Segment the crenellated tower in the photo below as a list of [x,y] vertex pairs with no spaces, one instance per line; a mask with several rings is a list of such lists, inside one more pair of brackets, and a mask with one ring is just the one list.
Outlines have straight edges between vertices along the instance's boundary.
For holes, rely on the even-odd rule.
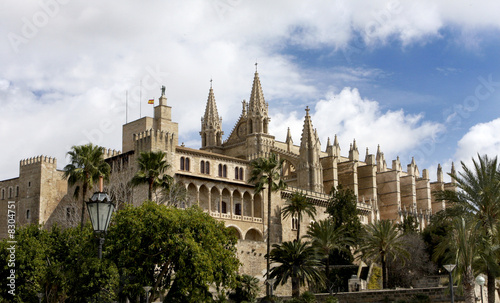
[[206,150],[213,151],[214,148],[219,148],[222,144],[222,137],[223,133],[222,128],[222,118],[219,116],[212,86],[211,83],[204,116],[201,119],[201,129],[200,133],[202,142],[201,150]]
[[297,171],[298,187],[309,190],[322,193],[323,191],[323,171],[320,159],[321,150],[320,143],[316,130],[313,129],[311,118],[309,114],[309,108],[307,107],[301,139],[299,154],[299,159],[300,159]]

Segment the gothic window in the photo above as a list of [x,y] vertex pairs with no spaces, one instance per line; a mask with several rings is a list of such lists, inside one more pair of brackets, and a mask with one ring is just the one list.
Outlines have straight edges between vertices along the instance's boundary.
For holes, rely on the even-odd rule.
[[5,189],[2,189],[1,192],[1,199],[4,200],[5,198]]
[[185,170],[188,171],[190,170],[190,159],[186,157],[185,160]]
[[9,198],[12,198],[13,196],[13,191],[12,187],[9,187]]
[[219,164],[218,169],[218,176],[221,177],[222,177],[223,173],[223,168],[222,164]]
[[190,159],[187,157],[181,157],[180,160],[180,170],[182,170],[189,171],[190,169]]
[[206,174],[210,174],[210,163],[211,162],[207,161],[205,163],[205,172]]
[[242,204],[239,203],[235,204],[235,215],[241,215],[241,205]]
[[26,219],[29,220],[30,218],[30,212],[29,208],[26,212]]
[[20,196],[19,195],[19,186],[16,186],[16,197]]
[[205,161],[202,160],[200,164],[200,171],[203,175],[205,172]]
[[240,180],[243,180],[244,176],[243,175],[243,168],[239,168],[239,174]]
[[298,226],[298,218],[294,216],[294,218],[293,216],[291,220],[292,226],[292,230],[297,230]]
[[223,201],[221,203],[221,213],[227,213],[227,203]]
[[185,161],[184,162],[185,158],[183,157],[181,157],[180,160],[180,170],[185,170],[185,165],[184,167]]
[[225,179],[227,176],[227,165],[223,165],[223,174],[222,174]]
[[235,167],[235,179],[239,180],[237,179],[239,179],[239,171],[238,167]]

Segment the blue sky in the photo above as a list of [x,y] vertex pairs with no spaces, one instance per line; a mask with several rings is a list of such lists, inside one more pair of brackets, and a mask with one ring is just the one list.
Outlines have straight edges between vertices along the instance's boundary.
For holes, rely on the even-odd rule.
[[64,0],[22,1],[7,0],[0,14],[0,139],[2,143],[0,162],[0,179],[17,177],[20,159],[43,155],[57,157],[59,169],[66,164],[65,154],[71,146],[91,142],[117,150],[121,150],[121,126],[125,121],[125,94],[129,96],[128,121],[154,113],[146,100],[159,97],[161,85],[166,85],[168,102],[173,108],[173,120],[179,122],[180,141],[193,148],[200,147],[199,130],[211,80],[227,139],[241,111],[241,101],[249,98],[256,61],[271,117],[270,131],[279,140],[285,140],[286,130],[290,126],[294,143],[299,145],[306,105],[311,108],[313,126],[317,128],[323,150],[328,137],[339,136],[343,155],[348,155],[349,145],[355,138],[363,160],[366,148],[374,154],[379,143],[390,168],[392,160],[399,156],[404,168],[414,156],[420,169],[428,168],[433,179],[439,162],[448,172],[452,162],[468,161],[478,153],[496,156],[500,148],[500,57],[500,20],[496,14],[500,9],[500,4],[493,1],[361,1],[249,1],[243,0],[121,1],[120,5],[90,1],[80,3]]

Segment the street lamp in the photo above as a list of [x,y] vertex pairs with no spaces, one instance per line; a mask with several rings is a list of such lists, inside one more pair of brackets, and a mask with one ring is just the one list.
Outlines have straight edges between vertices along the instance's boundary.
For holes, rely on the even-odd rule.
[[443,266],[449,273],[449,283],[450,287],[451,303],[455,303],[454,302],[453,285],[452,272],[455,268],[457,266],[454,264],[450,264],[446,265],[443,265]]
[[483,287],[485,283],[485,278],[481,275],[479,275],[476,279],[476,283],[480,286],[481,298],[481,303],[483,303]]
[[270,297],[273,297],[273,288],[274,288],[273,286],[276,280],[276,278],[270,278],[272,279],[267,279],[266,282],[268,285],[270,293],[269,292]]
[[148,295],[149,291],[153,288],[150,286],[144,286],[143,289],[145,290],[146,294],[146,303],[149,303],[149,297]]
[[94,231],[99,237],[99,248],[98,253],[99,259],[102,259],[102,246],[104,242],[104,236],[107,230],[110,220],[110,219],[115,207],[115,205],[111,200],[108,194],[103,191],[103,180],[101,176],[99,179],[99,192],[95,192],[87,203],[87,207],[91,221]]
[[38,292],[40,293],[37,293],[37,297],[39,298],[39,303],[41,303],[41,301],[44,295],[42,292]]

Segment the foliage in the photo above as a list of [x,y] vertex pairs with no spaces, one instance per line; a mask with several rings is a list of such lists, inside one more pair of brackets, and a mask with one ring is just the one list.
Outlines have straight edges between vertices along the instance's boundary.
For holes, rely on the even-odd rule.
[[[281,174],[284,160],[280,159],[275,153],[271,153],[269,158],[259,158],[250,162],[251,170],[251,176],[248,182],[255,185],[255,194],[259,193],[267,186],[268,190],[267,225],[267,242],[266,265],[266,277],[269,277],[270,269],[270,246],[271,238],[270,240],[271,228],[271,207],[272,203],[271,200],[272,192],[275,191],[286,188],[286,185],[282,179]],[[269,285],[266,289],[266,296],[270,295]]]
[[333,296],[330,296],[323,302],[328,303],[339,303],[339,302],[338,298]]
[[300,229],[302,217],[302,214],[306,214],[313,219],[316,214],[316,207],[312,203],[308,201],[307,196],[301,192],[297,191],[292,194],[291,198],[288,199],[287,204],[282,210],[282,214],[285,219],[289,216],[293,218],[293,217],[297,216],[298,221],[297,228],[297,233],[296,240],[298,241],[300,237]]
[[443,268],[446,263],[444,257],[448,252],[440,256],[432,257],[437,246],[447,238],[449,233],[452,228],[452,222],[451,218],[453,217],[446,213],[450,211],[450,209],[440,211],[432,216],[430,222],[422,232],[422,238],[425,243],[427,253],[435,264],[437,269]]
[[495,294],[495,277],[500,276],[500,268],[497,260],[498,258],[495,247],[500,246],[500,234],[498,229],[500,225],[500,167],[498,163],[497,156],[491,159],[486,155],[482,156],[478,154],[478,159],[472,159],[472,168],[467,167],[465,163],[461,161],[462,170],[459,174],[453,173],[449,175],[454,179],[459,190],[455,191],[448,190],[436,193],[437,199],[451,202],[453,206],[462,211],[462,216],[472,216],[476,229],[484,234],[484,248],[482,252],[482,264],[477,265],[487,274],[488,286],[487,284],[489,303],[494,302]]
[[306,236],[311,242],[312,247],[313,247],[322,259],[325,269],[325,275],[327,282],[327,287],[329,288],[333,286],[330,280],[330,255],[335,251],[343,251],[350,254],[348,247],[354,244],[351,239],[345,236],[344,230],[343,226],[336,228],[332,220],[328,219],[315,222],[310,225]]
[[239,263],[235,250],[236,239],[229,230],[224,227],[224,223],[215,220],[198,208],[190,208],[182,210],[161,205],[151,202],[146,202],[139,207],[126,206],[123,210],[117,212],[109,228],[108,236],[110,244],[106,256],[116,262],[121,278],[121,297],[133,298],[141,294],[143,285],[151,285],[153,295],[151,301],[155,300],[155,294],[161,290],[168,290],[167,301],[172,302],[201,302],[210,298],[209,286],[214,285],[218,289],[234,287]]
[[475,227],[475,221],[462,218],[456,218],[452,223],[452,228],[447,238],[436,247],[434,257],[440,256],[444,256],[446,261],[450,264],[456,264],[455,275],[459,279],[464,291],[464,296],[467,303],[474,303],[474,279],[475,275],[474,268],[477,268],[481,262],[481,253],[484,248],[485,242],[484,236]]
[[346,188],[345,189],[340,183],[336,189],[332,188],[331,197],[326,211],[329,215],[329,217],[333,222],[335,228],[344,227],[347,236],[357,242],[362,229],[362,226],[357,208],[357,198],[353,190]]
[[403,217],[403,221],[397,225],[399,231],[400,231],[405,234],[408,233],[415,233],[419,232],[419,223],[417,218],[412,214],[405,214]]
[[296,297],[292,298],[293,299],[287,302],[294,303],[316,303],[317,301],[315,296],[312,292],[308,291],[305,291],[304,293],[299,296],[301,297]]
[[155,192],[157,188],[161,186],[165,186],[165,184],[169,184],[169,180],[171,177],[167,175],[163,175],[164,173],[170,166],[165,159],[166,155],[164,151],[149,151],[147,152],[141,152],[137,160],[138,165],[139,169],[133,177],[130,182],[132,186],[138,186],[144,184],[148,184],[148,200],[152,201],[152,193]]
[[375,290],[383,288],[382,287],[382,272],[381,268],[375,265],[373,265],[371,274],[367,285],[367,289]]
[[409,253],[409,257],[407,258],[397,255],[395,259],[388,259],[388,284],[389,288],[400,287],[409,288],[414,287],[413,283],[421,277],[429,275],[436,271],[436,267],[434,263],[430,262],[430,258],[425,249],[425,243],[419,234],[415,233],[406,233],[401,237],[404,246]]
[[362,241],[360,247],[360,251],[364,259],[371,259],[376,262],[380,261],[382,266],[383,286],[384,289],[388,287],[387,261],[389,257],[393,259],[398,255],[402,257],[408,257],[408,253],[405,248],[404,243],[401,238],[401,234],[397,232],[397,228],[390,220],[382,220],[370,224],[365,227],[365,231],[362,237]]
[[[104,161],[104,147],[96,146],[91,143],[88,144],[77,146],[72,146],[72,149],[67,153],[70,157],[70,163],[64,167],[64,178],[68,178],[68,185],[74,185],[81,182],[82,186],[82,197],[81,220],[80,225],[83,230],[85,211],[85,199],[88,190],[91,190],[94,184],[101,175],[107,180],[111,171],[109,164]],[[78,198],[80,191],[80,187],[76,185],[74,196]]]
[[[116,300],[115,291],[118,285],[118,273],[116,268],[110,261],[97,259],[97,247],[92,228],[88,225],[82,230],[78,228],[70,228],[62,230],[56,226],[49,231],[44,230],[35,225],[30,225],[16,230],[16,296],[9,302],[38,302],[37,293],[43,292],[46,302],[86,302],[91,299],[99,297],[99,302],[110,302]],[[0,242],[0,268],[1,274],[6,275],[9,268],[7,263],[3,263],[7,252],[4,248],[11,245],[4,240]],[[0,291],[0,296],[4,298],[12,298],[3,287]]]
[[239,302],[246,301],[252,303],[256,301],[257,296],[259,292],[259,280],[255,277],[248,275],[244,274],[236,276],[236,286],[233,293],[230,294],[229,297],[232,301]]
[[279,264],[271,269],[270,279],[276,278],[275,286],[279,284],[284,285],[290,278],[292,282],[292,297],[299,297],[300,287],[308,283],[315,282],[322,283],[324,278],[320,271],[318,269],[321,263],[316,256],[314,248],[307,243],[299,241],[285,242],[281,244],[274,244],[270,256],[270,260]]
[[188,200],[187,191],[185,187],[180,183],[175,183],[174,179],[167,175],[163,175],[162,189],[163,187],[162,194],[163,194],[160,203],[170,206],[184,208],[192,205],[186,205]]

